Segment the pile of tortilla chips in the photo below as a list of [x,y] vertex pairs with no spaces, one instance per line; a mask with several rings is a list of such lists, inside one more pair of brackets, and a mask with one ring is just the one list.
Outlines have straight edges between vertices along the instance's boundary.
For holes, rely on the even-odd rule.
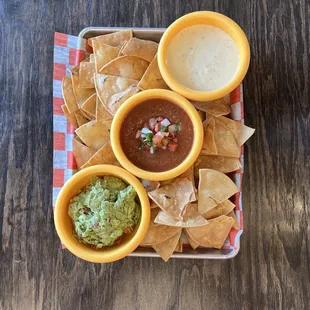
[[110,164],[119,165],[112,151],[110,143],[110,128],[113,116],[126,99],[140,91],[153,88],[168,88],[159,71],[157,60],[158,43],[133,37],[133,30],[126,30],[92,38],[88,40],[88,44],[92,47],[93,51],[85,60],[70,70],[70,76],[64,76],[62,83],[62,91],[65,103],[62,107],[64,114],[75,129],[76,135],[73,142],[73,152],[79,170],[97,164]]
[[[204,141],[200,156],[192,167],[176,179],[160,182],[141,180],[151,199],[151,220],[148,232],[140,246],[145,247],[152,247],[166,262],[174,252],[182,252],[184,237],[194,250],[198,247],[207,247],[221,249],[232,228],[240,229],[234,210],[235,206],[230,200],[239,190],[234,182],[226,174],[242,168],[240,161],[240,148],[255,130],[225,116],[232,111],[225,97],[211,102],[192,102],[199,113],[204,126]],[[155,88],[168,88],[159,71],[157,60],[157,43],[151,41],[134,38],[131,29],[88,39],[88,43],[93,49],[93,53],[78,65],[70,70],[70,77],[63,77],[62,90],[65,103],[62,107],[64,114],[75,129],[76,136],[73,141],[73,153],[79,170],[80,169],[99,164],[120,165],[114,155],[110,143],[110,128],[113,116],[126,99],[140,91]]]

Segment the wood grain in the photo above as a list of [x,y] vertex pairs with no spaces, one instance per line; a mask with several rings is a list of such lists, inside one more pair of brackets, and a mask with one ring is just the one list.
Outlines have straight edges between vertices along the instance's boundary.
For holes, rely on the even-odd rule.
[[[309,98],[310,2],[305,0],[176,1],[148,0],[132,1],[122,0],[106,1],[0,0],[0,179],[0,309],[17,309],[310,309],[310,233],[309,224],[310,196],[309,192],[310,168],[310,109]],[[167,264],[158,259],[128,258],[112,264],[96,265],[81,261],[61,248],[54,227],[51,205],[52,173],[52,74],[54,30],[75,35],[86,26],[107,26],[166,27],[181,15],[196,10],[214,10],[228,15],[240,24],[248,36],[251,45],[252,59],[248,74],[244,82],[245,112],[246,124],[258,129],[245,148],[245,172],[243,180],[243,195],[245,231],[241,239],[241,251],[237,257],[228,261],[170,260]]]

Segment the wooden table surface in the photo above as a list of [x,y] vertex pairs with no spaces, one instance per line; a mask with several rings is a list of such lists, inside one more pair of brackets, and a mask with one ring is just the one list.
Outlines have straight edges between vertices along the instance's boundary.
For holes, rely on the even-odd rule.
[[[310,150],[309,93],[310,6],[308,0],[290,0],[181,1],[143,0],[139,1],[117,0],[112,1],[0,0],[0,251],[0,309],[9,309],[234,309],[310,309],[310,229],[309,223],[310,201]],[[113,264],[97,265],[78,260],[66,250],[62,250],[54,228],[52,208],[52,80],[54,31],[77,35],[85,26],[166,27],[181,15],[198,10],[213,10],[226,14],[240,24],[249,38],[252,56],[250,68],[244,83],[245,123],[258,129],[245,148],[245,172],[243,182],[243,197],[245,230],[241,240],[241,250],[236,258],[226,261],[186,260],[172,259],[166,264],[161,259],[127,258]]]

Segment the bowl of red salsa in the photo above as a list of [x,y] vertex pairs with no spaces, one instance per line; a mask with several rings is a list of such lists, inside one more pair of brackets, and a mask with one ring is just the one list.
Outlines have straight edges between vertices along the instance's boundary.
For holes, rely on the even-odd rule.
[[149,180],[165,180],[174,178],[186,171],[196,160],[201,150],[203,139],[203,127],[199,115],[193,105],[186,99],[180,95],[169,90],[155,89],[151,89],[137,94],[128,99],[117,112],[113,120],[111,127],[111,144],[116,157],[122,166],[133,174],[141,178]]

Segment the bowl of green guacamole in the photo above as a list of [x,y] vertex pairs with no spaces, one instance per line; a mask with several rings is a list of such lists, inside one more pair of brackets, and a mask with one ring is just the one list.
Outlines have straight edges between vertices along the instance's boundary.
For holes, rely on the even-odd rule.
[[61,190],[57,199],[54,211],[54,219],[57,232],[62,242],[67,249],[77,256],[88,261],[101,263],[114,261],[124,257],[136,249],[143,239],[147,231],[150,219],[150,208],[148,196],[143,186],[140,181],[127,171],[119,167],[107,165],[97,165],[81,170],[68,180]]

